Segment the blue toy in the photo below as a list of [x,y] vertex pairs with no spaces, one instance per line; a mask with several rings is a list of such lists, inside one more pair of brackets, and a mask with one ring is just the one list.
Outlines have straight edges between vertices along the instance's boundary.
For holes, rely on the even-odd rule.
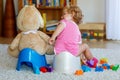
[[87,32],[83,32],[82,34],[82,38],[87,38],[88,37],[88,33]]
[[108,69],[110,69],[110,65],[106,63],[101,65],[103,66],[101,67]]
[[104,69],[100,66],[98,66],[95,68],[95,72],[103,72]]
[[47,64],[45,55],[41,55],[39,54],[34,50],[30,48],[27,48],[23,49],[20,53],[18,57],[18,60],[16,69],[17,69],[19,72],[22,64],[26,64],[27,66],[32,67],[35,74],[40,74],[40,72],[39,68],[42,67],[47,67]]
[[91,68],[85,65],[82,65],[81,67],[84,72],[88,72],[91,71]]

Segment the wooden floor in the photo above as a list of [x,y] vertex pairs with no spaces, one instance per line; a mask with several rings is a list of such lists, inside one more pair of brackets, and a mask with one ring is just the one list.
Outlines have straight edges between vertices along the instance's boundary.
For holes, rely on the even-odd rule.
[[[108,42],[108,40],[104,41],[84,41],[83,39],[83,43],[87,43],[88,44],[90,48],[110,48],[115,49],[113,48],[118,49],[116,48],[120,49],[120,41],[113,41],[109,40]],[[13,38],[6,38],[0,37],[0,44],[10,44],[12,42]]]

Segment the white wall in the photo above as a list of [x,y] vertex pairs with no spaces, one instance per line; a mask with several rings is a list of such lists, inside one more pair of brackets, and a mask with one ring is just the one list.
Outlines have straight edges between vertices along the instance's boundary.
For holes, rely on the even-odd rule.
[[105,22],[105,0],[77,0],[78,3],[77,4],[81,9],[83,13],[84,16],[83,21],[83,22],[87,23],[85,22]]

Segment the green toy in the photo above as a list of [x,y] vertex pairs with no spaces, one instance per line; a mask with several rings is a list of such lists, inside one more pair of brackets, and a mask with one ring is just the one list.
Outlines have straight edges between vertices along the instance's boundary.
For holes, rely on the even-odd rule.
[[113,67],[112,65],[112,70],[115,71],[117,71],[119,67],[119,65],[114,65]]

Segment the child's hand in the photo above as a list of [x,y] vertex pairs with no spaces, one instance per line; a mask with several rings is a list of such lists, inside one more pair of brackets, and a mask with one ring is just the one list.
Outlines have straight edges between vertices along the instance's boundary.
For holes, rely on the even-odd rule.
[[54,44],[55,40],[51,38],[49,40],[49,44],[52,45]]

